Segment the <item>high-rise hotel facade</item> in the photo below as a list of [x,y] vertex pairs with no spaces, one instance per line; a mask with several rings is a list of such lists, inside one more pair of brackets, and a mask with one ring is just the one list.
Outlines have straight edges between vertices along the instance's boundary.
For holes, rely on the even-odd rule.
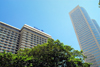
[[53,38],[48,34],[44,33],[44,32],[30,26],[26,24],[20,29],[14,27],[5,23],[1,22],[0,23],[0,52],[3,52],[5,50],[8,52],[17,53],[17,52],[20,48],[24,49],[22,48],[31,48],[37,45],[38,44],[42,44],[47,42],[48,38]]
[[84,61],[89,62],[94,64],[90,66],[93,67],[100,67],[100,28],[97,23],[94,19],[90,19],[90,18],[86,11],[83,7],[80,7],[79,5],[76,7],[71,11],[69,13],[73,26],[78,40],[80,47],[83,51],[85,56],[87,56],[87,59]]

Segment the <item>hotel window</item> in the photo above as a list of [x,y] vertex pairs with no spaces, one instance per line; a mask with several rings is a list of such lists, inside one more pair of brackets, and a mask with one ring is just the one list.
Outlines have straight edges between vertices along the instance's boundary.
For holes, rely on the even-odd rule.
[[10,48],[7,49],[10,50]]
[[26,42],[28,42],[27,40]]
[[29,35],[26,35],[26,39],[28,36]]
[[3,40],[0,41],[3,42]]
[[7,52],[9,52],[8,50]]
[[16,33],[15,36],[17,36]]
[[13,39],[11,38],[10,38],[11,40]]
[[11,32],[10,29],[9,32]]
[[17,35],[17,33],[14,34]]
[[16,45],[14,44],[10,44],[14,46]]
[[2,47],[5,49],[6,49],[6,47]]
[[5,43],[7,43],[6,41]]
[[2,51],[4,51],[3,49]]
[[7,46],[5,43],[4,46]]
[[8,30],[6,29],[5,29],[6,31]]
[[9,38],[8,36],[7,38]]
[[10,34],[7,34],[7,36],[10,36]]
[[25,39],[28,40],[28,38]]
[[11,44],[10,42],[9,44]]
[[13,30],[12,33],[14,33]]
[[11,39],[10,42],[12,42]]
[[30,35],[33,37],[33,34]]
[[30,41],[33,42],[33,40]]
[[30,38],[33,40],[33,37]]
[[5,37],[4,34],[3,37]]
[[30,37],[33,38],[33,36]]
[[14,50],[13,48],[12,50]]
[[1,45],[0,48],[2,47]]
[[28,33],[25,35],[28,36]]
[[46,38],[45,41],[46,43]]
[[39,42],[36,43],[39,44]]
[[2,26],[1,29],[4,29]]
[[4,31],[2,30],[0,30],[0,31]]
[[38,36],[37,37],[38,39]]
[[5,40],[8,41],[8,39]]
[[2,38],[3,40],[5,39],[3,38]]
[[36,37],[36,35],[33,36]]
[[16,43],[15,39],[13,42],[14,43]]
[[9,44],[8,47],[11,47]]
[[33,40],[29,41],[32,42],[33,42]]
[[14,33],[11,34],[14,35]]
[[44,40],[43,37],[42,40]]
[[6,33],[6,31],[3,32]]
[[12,42],[15,44],[16,44],[16,42]]
[[12,35],[11,37],[13,37]]
[[12,48],[15,48],[13,45]]
[[10,32],[7,33],[10,34]]

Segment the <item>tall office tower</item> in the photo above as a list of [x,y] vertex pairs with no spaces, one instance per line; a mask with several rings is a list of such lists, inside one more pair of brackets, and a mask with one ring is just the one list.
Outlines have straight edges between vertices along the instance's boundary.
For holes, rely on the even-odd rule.
[[76,7],[71,11],[69,13],[73,26],[78,40],[81,50],[83,50],[84,53],[83,54],[88,57],[87,58],[85,61],[86,62],[92,63],[94,64],[90,66],[93,67],[100,67],[100,28],[96,22],[95,20],[91,19],[90,18],[87,13],[85,9],[82,7],[80,7],[79,5]]
[[5,23],[1,22],[0,23],[0,52],[3,52],[5,50],[8,52],[17,53],[17,52],[20,48],[24,49],[22,48],[31,48],[37,45],[38,44],[42,44],[47,42],[48,38],[51,38],[51,36],[45,33],[44,32],[32,27],[25,24],[22,28],[23,29],[19,29]]

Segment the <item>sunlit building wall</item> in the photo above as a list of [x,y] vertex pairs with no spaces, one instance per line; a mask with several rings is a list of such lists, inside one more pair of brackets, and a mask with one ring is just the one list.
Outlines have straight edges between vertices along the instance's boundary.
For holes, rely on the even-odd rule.
[[20,48],[24,49],[25,48],[31,48],[37,45],[38,44],[42,44],[47,42],[48,38],[52,38],[49,34],[45,33],[44,32],[30,26],[26,24],[21,28],[23,29],[19,29],[5,23],[1,22],[0,23],[0,52],[3,52],[5,49],[7,53],[8,52],[17,53],[17,52]]

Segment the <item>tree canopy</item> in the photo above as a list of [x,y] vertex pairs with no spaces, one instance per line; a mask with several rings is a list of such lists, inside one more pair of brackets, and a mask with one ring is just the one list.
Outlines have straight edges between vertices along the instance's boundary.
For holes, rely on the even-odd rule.
[[37,44],[39,45],[35,46],[34,47],[30,49],[30,48],[21,49],[16,53],[18,54],[6,53],[5,51],[2,53],[0,53],[0,66],[5,67],[90,67],[91,63],[89,63],[83,62],[86,57],[86,56],[83,55],[83,51],[73,50],[75,49],[70,47],[72,46],[65,45],[58,40],[54,41],[53,39],[48,39],[48,42],[41,45]]

